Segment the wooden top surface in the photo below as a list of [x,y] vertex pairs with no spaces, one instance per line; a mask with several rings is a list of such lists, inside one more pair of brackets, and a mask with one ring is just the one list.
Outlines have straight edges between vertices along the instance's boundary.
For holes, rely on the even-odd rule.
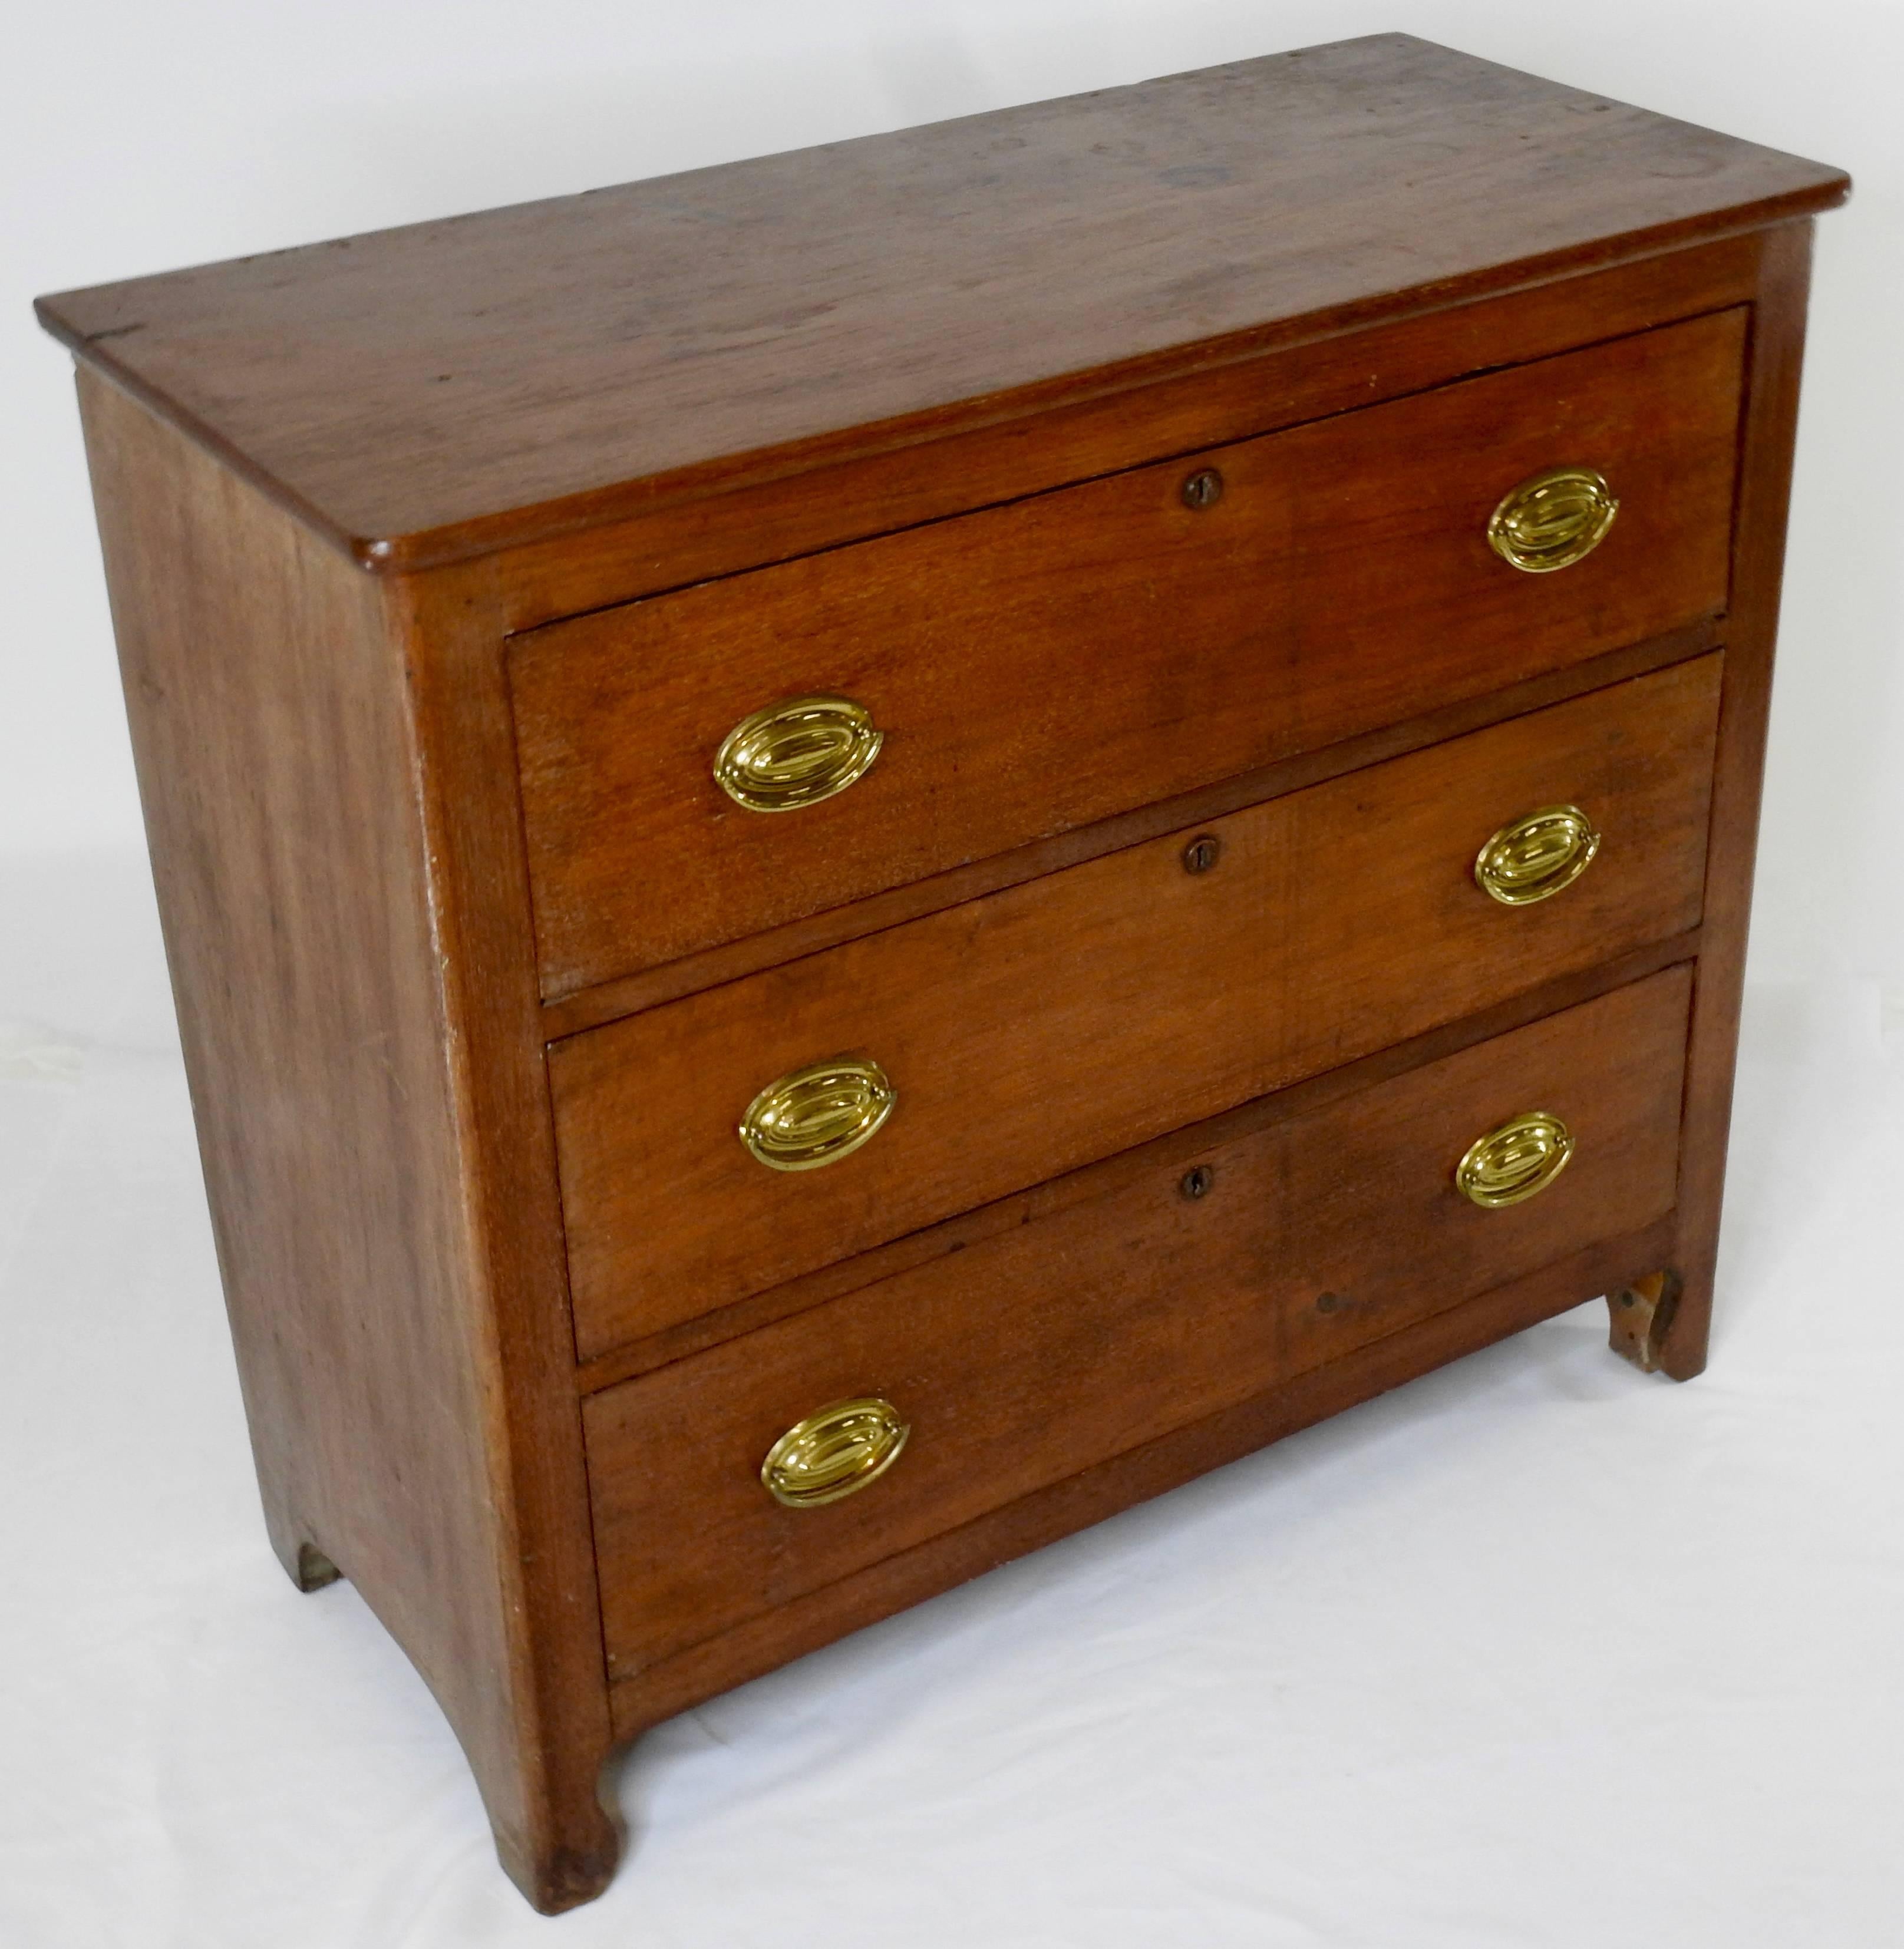
[[38,306],[47,328],[372,566],[412,567],[561,532],[651,503],[1040,409],[1293,340],[1828,207],[1848,188],[1840,172],[1397,35],[1380,36],[886,135],[51,297]]

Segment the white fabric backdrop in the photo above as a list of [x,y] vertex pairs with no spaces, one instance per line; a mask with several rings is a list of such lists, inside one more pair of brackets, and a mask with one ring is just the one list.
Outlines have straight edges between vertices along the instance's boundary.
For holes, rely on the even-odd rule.
[[1904,1801],[1904,1368],[1897,1205],[1904,1176],[1904,1018],[1886,1036],[1870,984],[1754,991],[1747,1034],[1714,1365],[1686,1387],[1641,1375],[1604,1350],[1604,1307],[1585,1307],[682,1717],[639,1745],[621,1777],[631,1857],[604,1900],[555,1924],[534,1917],[499,1874],[466,1768],[431,1699],[347,1584],[300,1597],[269,1555],[258,1515],[144,865],[131,853],[0,866],[0,911],[25,925],[0,941],[0,1942],[13,1949],[462,1949],[522,1944],[776,1949],[803,1941],[894,1941],[918,1949],[1890,1949],[1904,1903],[1896,1813]]

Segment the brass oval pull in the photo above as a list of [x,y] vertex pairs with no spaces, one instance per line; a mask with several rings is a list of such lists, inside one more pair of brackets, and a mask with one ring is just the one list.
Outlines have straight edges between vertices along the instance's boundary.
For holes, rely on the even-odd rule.
[[1529,812],[1498,830],[1483,845],[1474,863],[1473,877],[1479,887],[1495,900],[1511,906],[1527,906],[1548,898],[1573,884],[1589,866],[1600,847],[1601,835],[1580,807],[1557,804]]
[[756,1095],[740,1123],[738,1135],[751,1155],[772,1170],[804,1171],[837,1161],[862,1146],[879,1130],[897,1100],[891,1081],[877,1062],[842,1056],[806,1067],[781,1077]]
[[859,1397],[833,1403],[792,1425],[772,1445],[761,1467],[761,1481],[776,1501],[790,1508],[810,1508],[834,1502],[866,1487],[891,1466],[904,1447],[910,1430],[892,1403],[879,1397]]
[[1566,1166],[1576,1148],[1575,1139],[1564,1121],[1546,1111],[1522,1113],[1476,1139],[1464,1155],[1454,1173],[1458,1187],[1473,1203],[1486,1210],[1503,1208],[1529,1199],[1551,1185]]
[[843,791],[866,773],[878,756],[884,739],[863,707],[851,699],[835,695],[812,695],[786,700],[752,713],[733,727],[722,741],[713,763],[714,778],[731,799],[748,810],[762,813],[787,812],[812,804]]
[[1554,571],[1579,561],[1599,545],[1611,527],[1619,507],[1604,477],[1592,468],[1570,466],[1548,469],[1522,482],[1501,499],[1489,521],[1486,537],[1496,553],[1513,567],[1532,574]]

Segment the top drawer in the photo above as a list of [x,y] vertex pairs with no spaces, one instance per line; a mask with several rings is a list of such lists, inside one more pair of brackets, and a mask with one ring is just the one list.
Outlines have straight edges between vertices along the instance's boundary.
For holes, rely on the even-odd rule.
[[[1446,387],[1436,391],[526,633],[512,646],[511,666],[542,985],[552,996],[671,959],[1564,666],[1725,607],[1744,313],[1735,309]],[[811,696],[849,699],[879,738],[875,757],[846,788],[775,813],[748,809],[716,782],[715,761],[731,731],[754,713]],[[1505,495],[1537,474],[1563,466],[1598,472],[1619,505],[1602,542],[1559,572],[1521,573],[1489,545],[1489,520]],[[1186,477],[1207,468],[1221,477],[1214,502],[1190,505]]]

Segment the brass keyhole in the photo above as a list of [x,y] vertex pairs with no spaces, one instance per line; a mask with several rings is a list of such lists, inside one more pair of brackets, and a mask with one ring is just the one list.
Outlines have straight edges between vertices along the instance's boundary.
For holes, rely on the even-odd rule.
[[1184,480],[1181,495],[1186,505],[1196,511],[1203,511],[1215,505],[1224,491],[1224,482],[1220,472],[1212,467],[1195,471]]

